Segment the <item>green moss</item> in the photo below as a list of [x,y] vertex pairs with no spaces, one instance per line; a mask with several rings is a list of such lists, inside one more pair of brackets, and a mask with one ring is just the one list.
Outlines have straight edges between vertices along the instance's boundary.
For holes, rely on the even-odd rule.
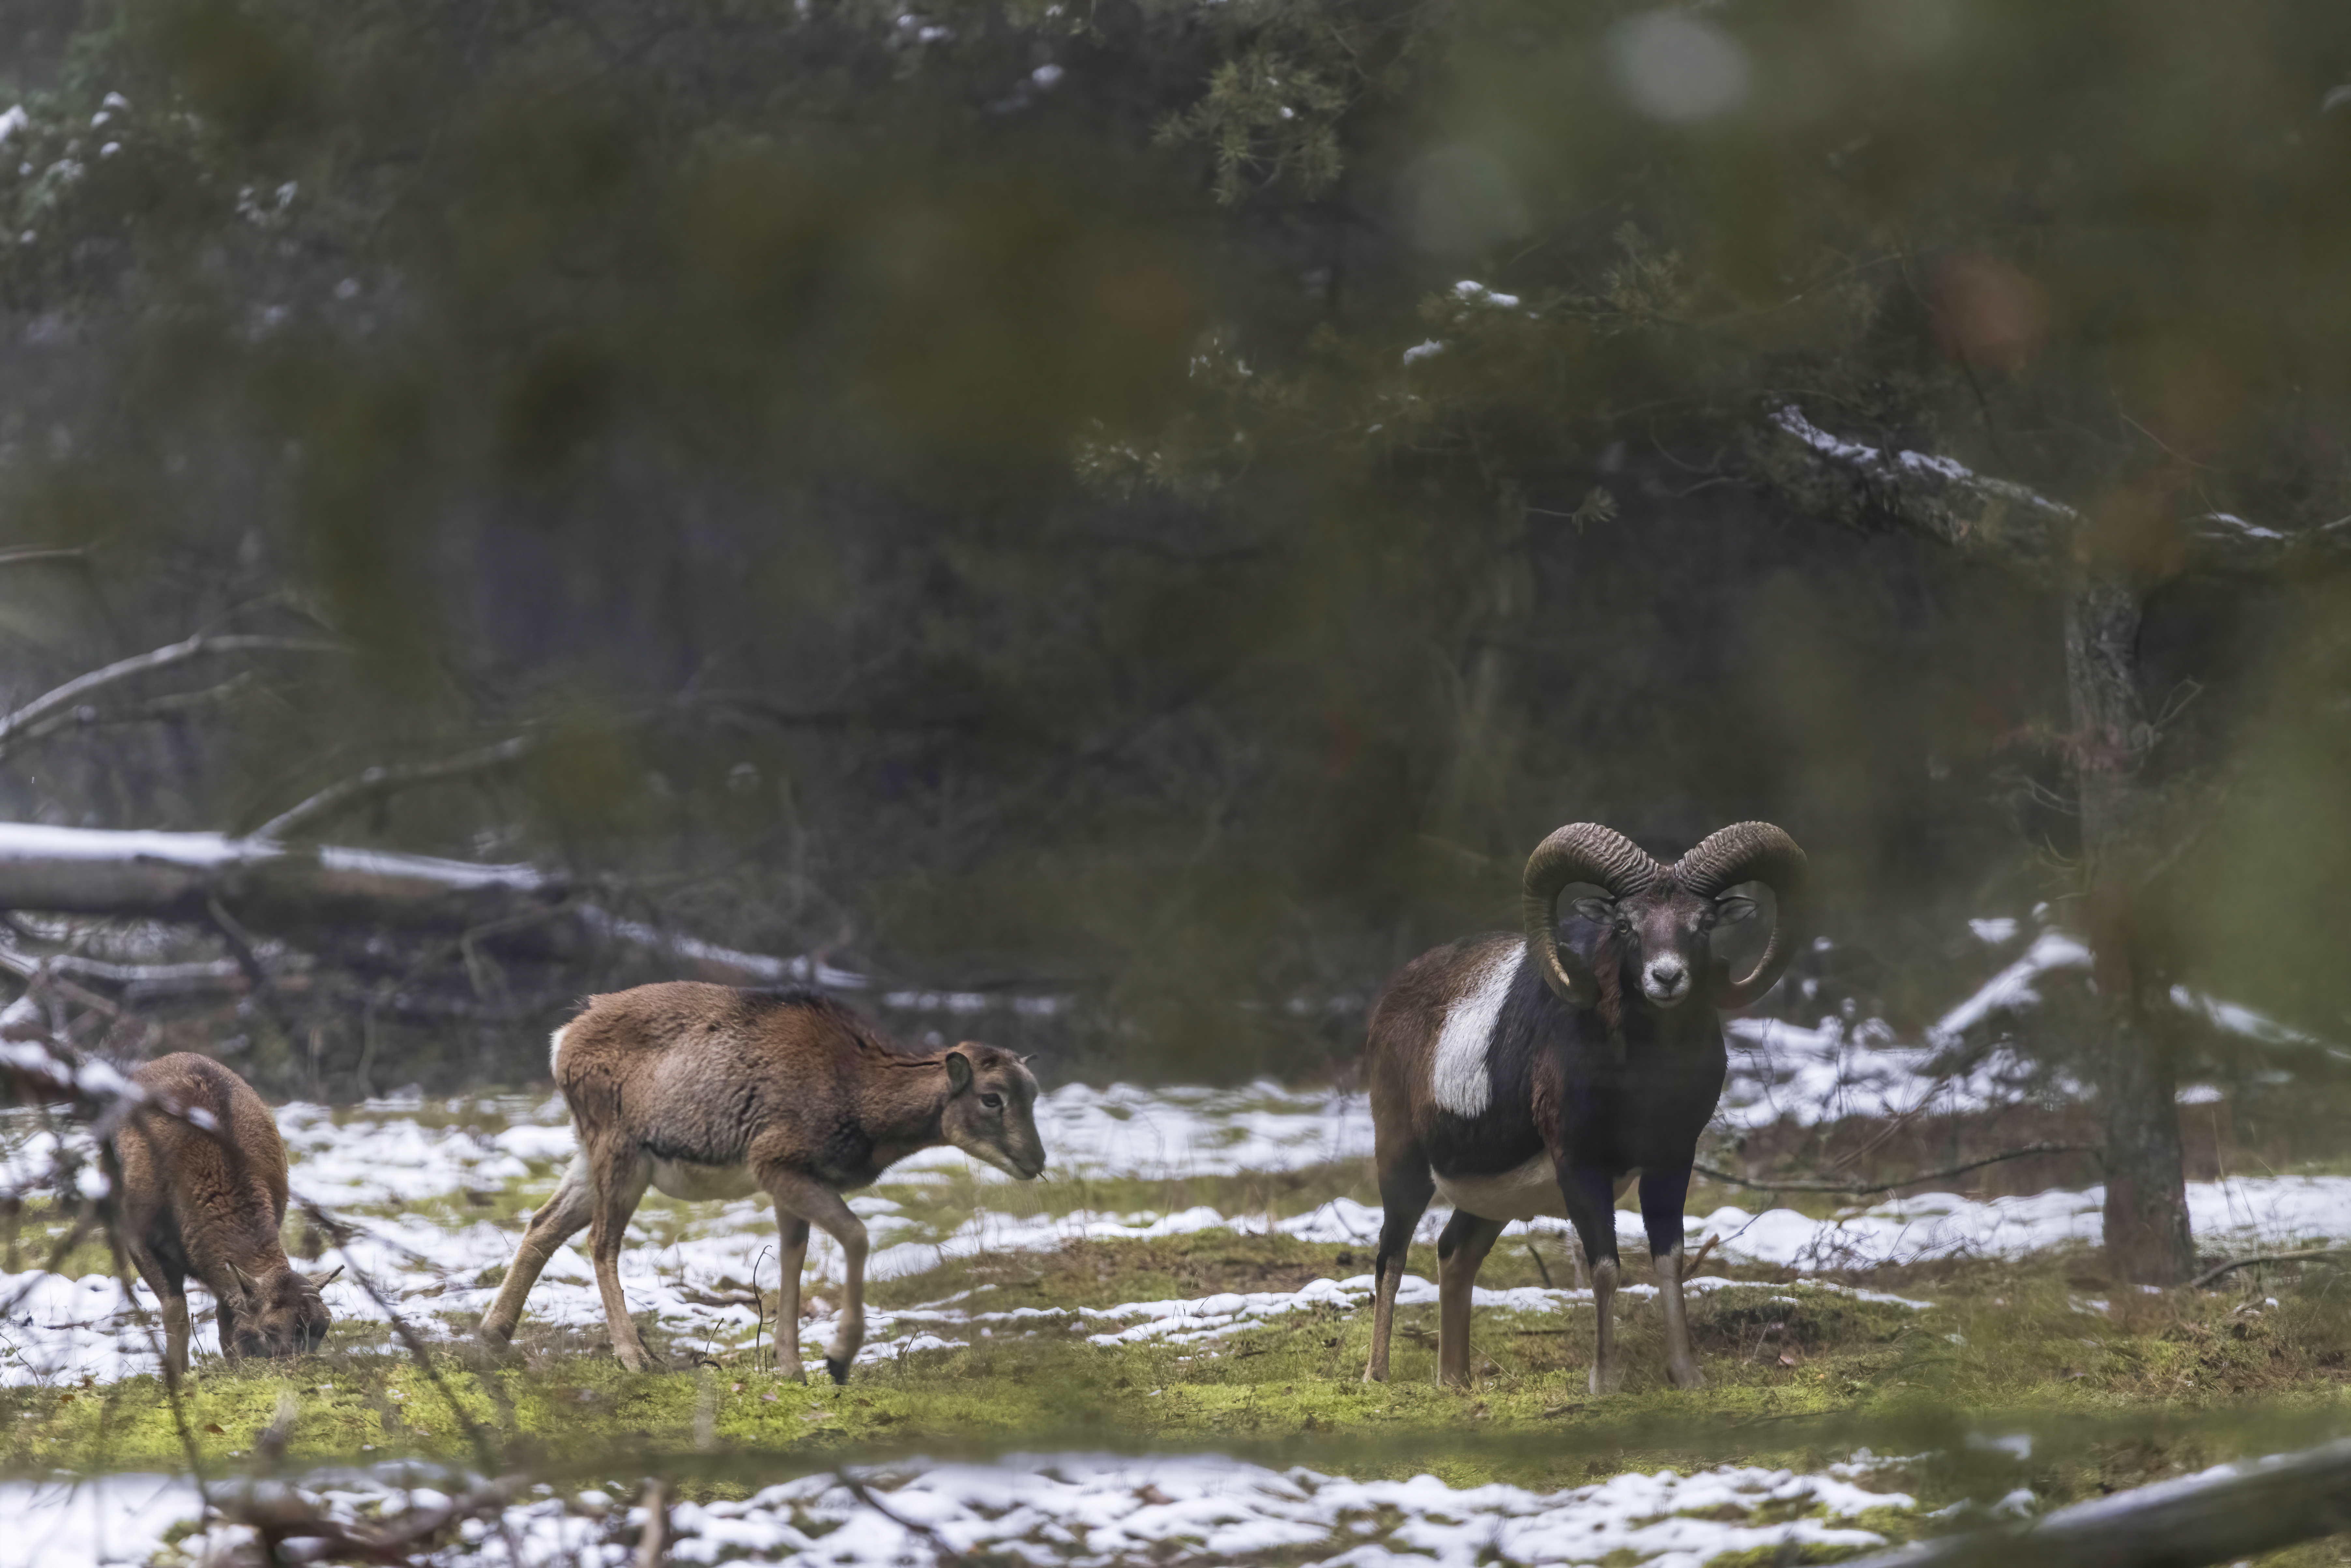
[[[2351,1319],[2338,1297],[2316,1289],[2268,1308],[2242,1298],[2181,1292],[2132,1300],[2122,1321],[2082,1311],[2080,1264],[2046,1260],[1945,1270],[1928,1312],[1769,1282],[1694,1298],[1691,1319],[1710,1385],[1688,1394],[1661,1378],[1662,1323],[1654,1301],[1620,1298],[1625,1390],[1589,1397],[1590,1308],[1536,1313],[1480,1310],[1472,1338],[1479,1384],[1467,1394],[1434,1387],[1434,1308],[1400,1308],[1390,1384],[1363,1384],[1370,1315],[1331,1309],[1297,1312],[1213,1344],[1088,1344],[1085,1323],[985,1339],[861,1367],[847,1388],[788,1383],[758,1370],[748,1353],[648,1376],[626,1373],[586,1334],[527,1329],[518,1350],[495,1357],[460,1341],[437,1359],[450,1391],[507,1459],[580,1476],[661,1453],[789,1467],[851,1454],[977,1451],[1044,1445],[1211,1447],[1362,1475],[1431,1472],[1454,1484],[1573,1485],[1625,1469],[1740,1462],[1817,1469],[1861,1445],[1943,1456],[1905,1479],[1927,1501],[1996,1498],[2022,1484],[2055,1501],[2287,1440],[2351,1420],[2346,1384]],[[204,1464],[230,1470],[246,1463],[286,1397],[295,1411],[285,1450],[293,1461],[413,1455],[470,1463],[472,1445],[432,1380],[355,1328],[339,1329],[322,1355],[232,1369],[206,1358],[182,1406]],[[977,1260],[885,1287],[893,1299],[936,1299],[959,1287],[986,1285],[975,1306],[1081,1306],[1233,1289],[1291,1289],[1307,1278],[1363,1271],[1333,1247],[1211,1231],[1161,1240],[1077,1243],[1052,1253]],[[0,1466],[10,1471],[177,1463],[182,1442],[160,1387],[145,1378],[110,1387],[0,1390]],[[1965,1444],[1976,1425],[2045,1434],[2030,1460]],[[1521,1250],[1489,1262],[1487,1284],[1533,1283],[1538,1265]]]

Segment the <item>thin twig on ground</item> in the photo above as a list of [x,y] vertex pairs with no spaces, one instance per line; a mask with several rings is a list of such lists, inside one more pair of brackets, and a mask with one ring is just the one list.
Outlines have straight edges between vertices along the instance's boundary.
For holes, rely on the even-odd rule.
[[2067,1154],[2102,1154],[2097,1145],[2041,1143],[1955,1166],[1874,1182],[1803,1179],[1752,1179],[1702,1165],[1693,1166],[1693,1171],[1710,1179],[1754,1190],[1779,1192],[1810,1192],[1858,1196],[1865,1196],[1948,1178],[1998,1164],[2041,1155]]
[[2278,1253],[2246,1256],[2223,1262],[2207,1270],[2189,1282],[2189,1289],[2201,1289],[2228,1274],[2238,1270],[2263,1265],[2322,1260],[2351,1260],[2351,1249],[2336,1248],[2321,1248]]

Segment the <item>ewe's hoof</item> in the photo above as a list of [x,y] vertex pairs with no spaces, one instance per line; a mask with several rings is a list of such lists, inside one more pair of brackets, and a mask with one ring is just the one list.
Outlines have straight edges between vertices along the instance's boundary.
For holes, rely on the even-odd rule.
[[828,1356],[825,1363],[826,1369],[835,1384],[845,1385],[849,1379],[850,1365],[848,1362],[839,1358]]

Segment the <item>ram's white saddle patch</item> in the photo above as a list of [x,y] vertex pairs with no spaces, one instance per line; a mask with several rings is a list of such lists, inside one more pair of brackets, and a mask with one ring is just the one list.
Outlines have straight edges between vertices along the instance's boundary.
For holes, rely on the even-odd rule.
[[1437,1105],[1466,1120],[1482,1114],[1489,1105],[1492,1093],[1489,1053],[1499,1016],[1524,956],[1523,944],[1497,946],[1447,1009],[1432,1061],[1432,1095]]

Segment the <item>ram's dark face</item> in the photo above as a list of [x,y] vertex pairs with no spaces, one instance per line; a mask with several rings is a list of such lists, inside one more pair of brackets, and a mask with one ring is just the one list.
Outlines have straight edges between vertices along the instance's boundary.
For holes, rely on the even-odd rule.
[[1758,913],[1754,901],[1735,894],[1711,900],[1683,890],[1668,877],[1660,877],[1645,890],[1620,899],[1599,897],[1578,899],[1575,911],[1604,934],[1601,952],[1614,948],[1627,990],[1635,989],[1647,1003],[1661,1009],[1677,1007],[1698,990],[1712,962],[1711,937],[1716,928],[1750,920]]

